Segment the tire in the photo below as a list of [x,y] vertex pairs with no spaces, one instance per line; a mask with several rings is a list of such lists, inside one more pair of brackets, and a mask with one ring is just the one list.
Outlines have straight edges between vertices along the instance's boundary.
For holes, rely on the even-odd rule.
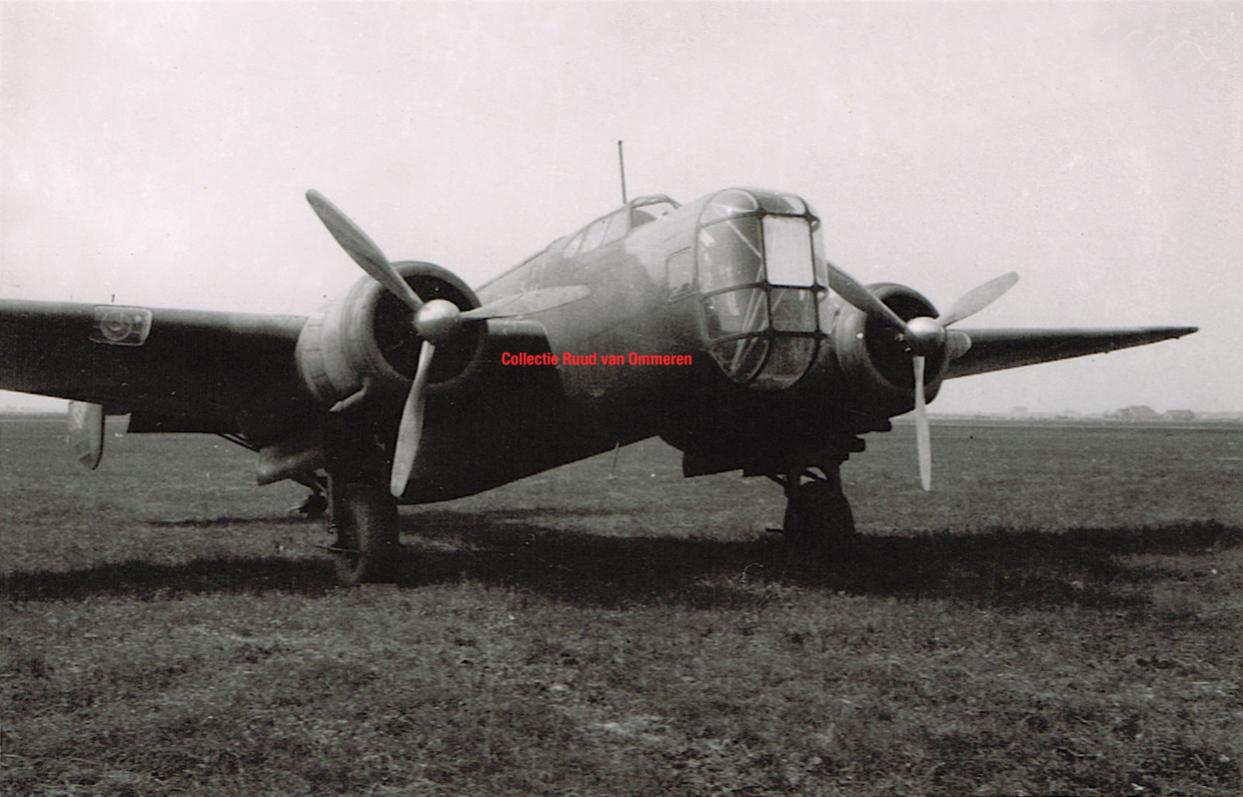
[[849,503],[840,489],[825,481],[812,481],[799,487],[788,501],[783,527],[788,565],[820,569],[835,559],[842,559],[853,551],[858,535]]
[[347,483],[340,486],[338,495],[332,496],[333,514],[330,522],[336,533],[334,569],[339,583],[347,587],[370,582],[391,582],[396,578],[399,549],[398,518],[396,502],[387,491],[376,485],[364,483]]

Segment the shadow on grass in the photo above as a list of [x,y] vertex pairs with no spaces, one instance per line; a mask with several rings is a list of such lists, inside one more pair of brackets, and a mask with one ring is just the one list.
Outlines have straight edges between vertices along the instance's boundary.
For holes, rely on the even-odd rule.
[[[610,537],[556,530],[513,520],[527,513],[425,511],[404,519],[419,530],[406,535],[397,585],[403,588],[466,582],[530,592],[575,605],[617,608],[634,605],[674,605],[708,609],[753,606],[771,599],[762,585],[773,582],[832,592],[895,597],[903,600],[946,599],[999,608],[1078,606],[1105,610],[1140,608],[1149,603],[1144,584],[1180,575],[1172,566],[1126,562],[1124,555],[1197,555],[1243,544],[1243,529],[1215,523],[1178,524],[1141,528],[1074,529],[1063,532],[999,530],[970,535],[940,532],[909,536],[863,536],[848,555],[819,566],[789,565],[779,537],[743,542],[724,542],[701,538]],[[68,572],[18,572],[4,577],[0,590],[9,600],[78,600],[100,595],[122,595],[158,599],[186,594],[279,592],[318,596],[335,590],[331,565],[327,560],[294,560],[278,557],[224,558],[169,564],[128,561]]]
[[320,519],[286,512],[286,513],[265,516],[241,517],[228,516],[213,518],[190,518],[171,520],[153,519],[142,521],[145,526],[165,530],[187,529],[192,530],[252,527],[259,525],[292,526],[302,526],[321,522]]
[[0,577],[0,593],[11,600],[77,600],[104,595],[126,596],[147,599],[162,599],[186,594],[264,592],[287,592],[317,595],[331,591],[333,587],[332,565],[326,560],[293,560],[277,556],[244,558],[219,557],[196,559],[182,564],[164,564],[133,560],[111,563],[65,572],[15,572]]
[[[245,527],[252,527],[256,525],[302,526],[322,523],[324,519],[288,511],[284,513],[249,517],[242,516],[196,517],[176,519],[150,519],[143,521],[144,525],[159,529],[211,529]],[[435,512],[409,516],[405,519],[419,518],[418,526],[428,522],[422,519],[425,515],[435,515],[438,522],[444,522],[442,516],[452,516],[460,519],[448,521],[451,525],[470,526],[479,520],[513,521],[525,518],[555,515],[559,517],[584,517],[620,516],[626,513],[614,509],[529,507],[525,508],[483,510],[466,514]]]

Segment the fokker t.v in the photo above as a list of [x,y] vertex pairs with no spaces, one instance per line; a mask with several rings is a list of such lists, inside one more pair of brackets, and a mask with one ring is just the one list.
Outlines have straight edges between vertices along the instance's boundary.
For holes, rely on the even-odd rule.
[[93,468],[100,460],[104,414],[130,414],[129,432],[213,432],[256,451],[259,484],[288,479],[325,487],[338,576],[345,584],[391,577],[399,542],[397,506],[463,497],[655,435],[682,451],[685,476],[734,471],[776,480],[788,497],[783,532],[796,551],[828,557],[856,534],[839,467],[864,445],[861,434],[890,430],[890,417],[916,410],[918,466],[924,489],[930,485],[931,459],[926,407],[947,379],[1155,342],[1195,332],[1194,326],[1087,329],[960,329],[955,325],[996,300],[1017,281],[1013,273],[988,281],[940,311],[919,292],[897,283],[863,285],[826,260],[820,219],[806,201],[789,193],[728,188],[682,206],[663,195],[639,197],[565,236],[474,291],[447,269],[423,261],[392,262],[354,222],[314,190],[306,194],[311,206],[344,251],[367,273],[346,294],[307,318],[69,303],[0,301],[0,387],[69,399],[82,460]]

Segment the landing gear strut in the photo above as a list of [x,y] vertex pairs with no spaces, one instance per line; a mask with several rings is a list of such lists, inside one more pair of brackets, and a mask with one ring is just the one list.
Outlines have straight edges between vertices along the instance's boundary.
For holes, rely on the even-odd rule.
[[792,469],[781,482],[788,498],[783,526],[788,562],[792,564],[820,566],[850,553],[858,537],[851,509],[842,489],[839,465],[825,467]]
[[293,480],[308,488],[310,492],[300,504],[290,508],[289,514],[309,518],[321,518],[328,509],[329,503],[326,495],[327,481],[325,477],[308,475],[296,477]]

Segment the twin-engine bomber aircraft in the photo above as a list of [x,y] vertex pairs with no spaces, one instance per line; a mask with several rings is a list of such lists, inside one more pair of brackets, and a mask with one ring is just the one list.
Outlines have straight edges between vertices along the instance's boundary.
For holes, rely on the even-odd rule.
[[466,496],[656,435],[683,452],[684,476],[736,471],[777,481],[787,496],[783,533],[798,556],[839,554],[856,532],[841,482],[840,465],[865,446],[861,434],[891,429],[889,418],[915,409],[920,482],[930,487],[931,459],[926,406],[947,379],[1145,344],[1195,332],[1194,326],[1091,329],[958,329],[955,325],[993,302],[1018,280],[1012,272],[985,283],[940,312],[922,294],[897,283],[864,286],[826,260],[820,220],[807,202],[791,193],[728,188],[683,206],[662,195],[639,197],[566,236],[474,291],[452,273],[430,262],[391,262],[357,225],[314,190],[306,198],[336,241],[366,273],[347,293],[308,318],[67,303],[0,300],[0,388],[70,399],[71,441],[88,468],[100,463],[104,414],[130,414],[129,432],[212,432],[256,451],[259,484],[293,479],[314,488],[325,485],[338,576],[344,584],[391,579],[398,551],[398,504],[428,503]]

